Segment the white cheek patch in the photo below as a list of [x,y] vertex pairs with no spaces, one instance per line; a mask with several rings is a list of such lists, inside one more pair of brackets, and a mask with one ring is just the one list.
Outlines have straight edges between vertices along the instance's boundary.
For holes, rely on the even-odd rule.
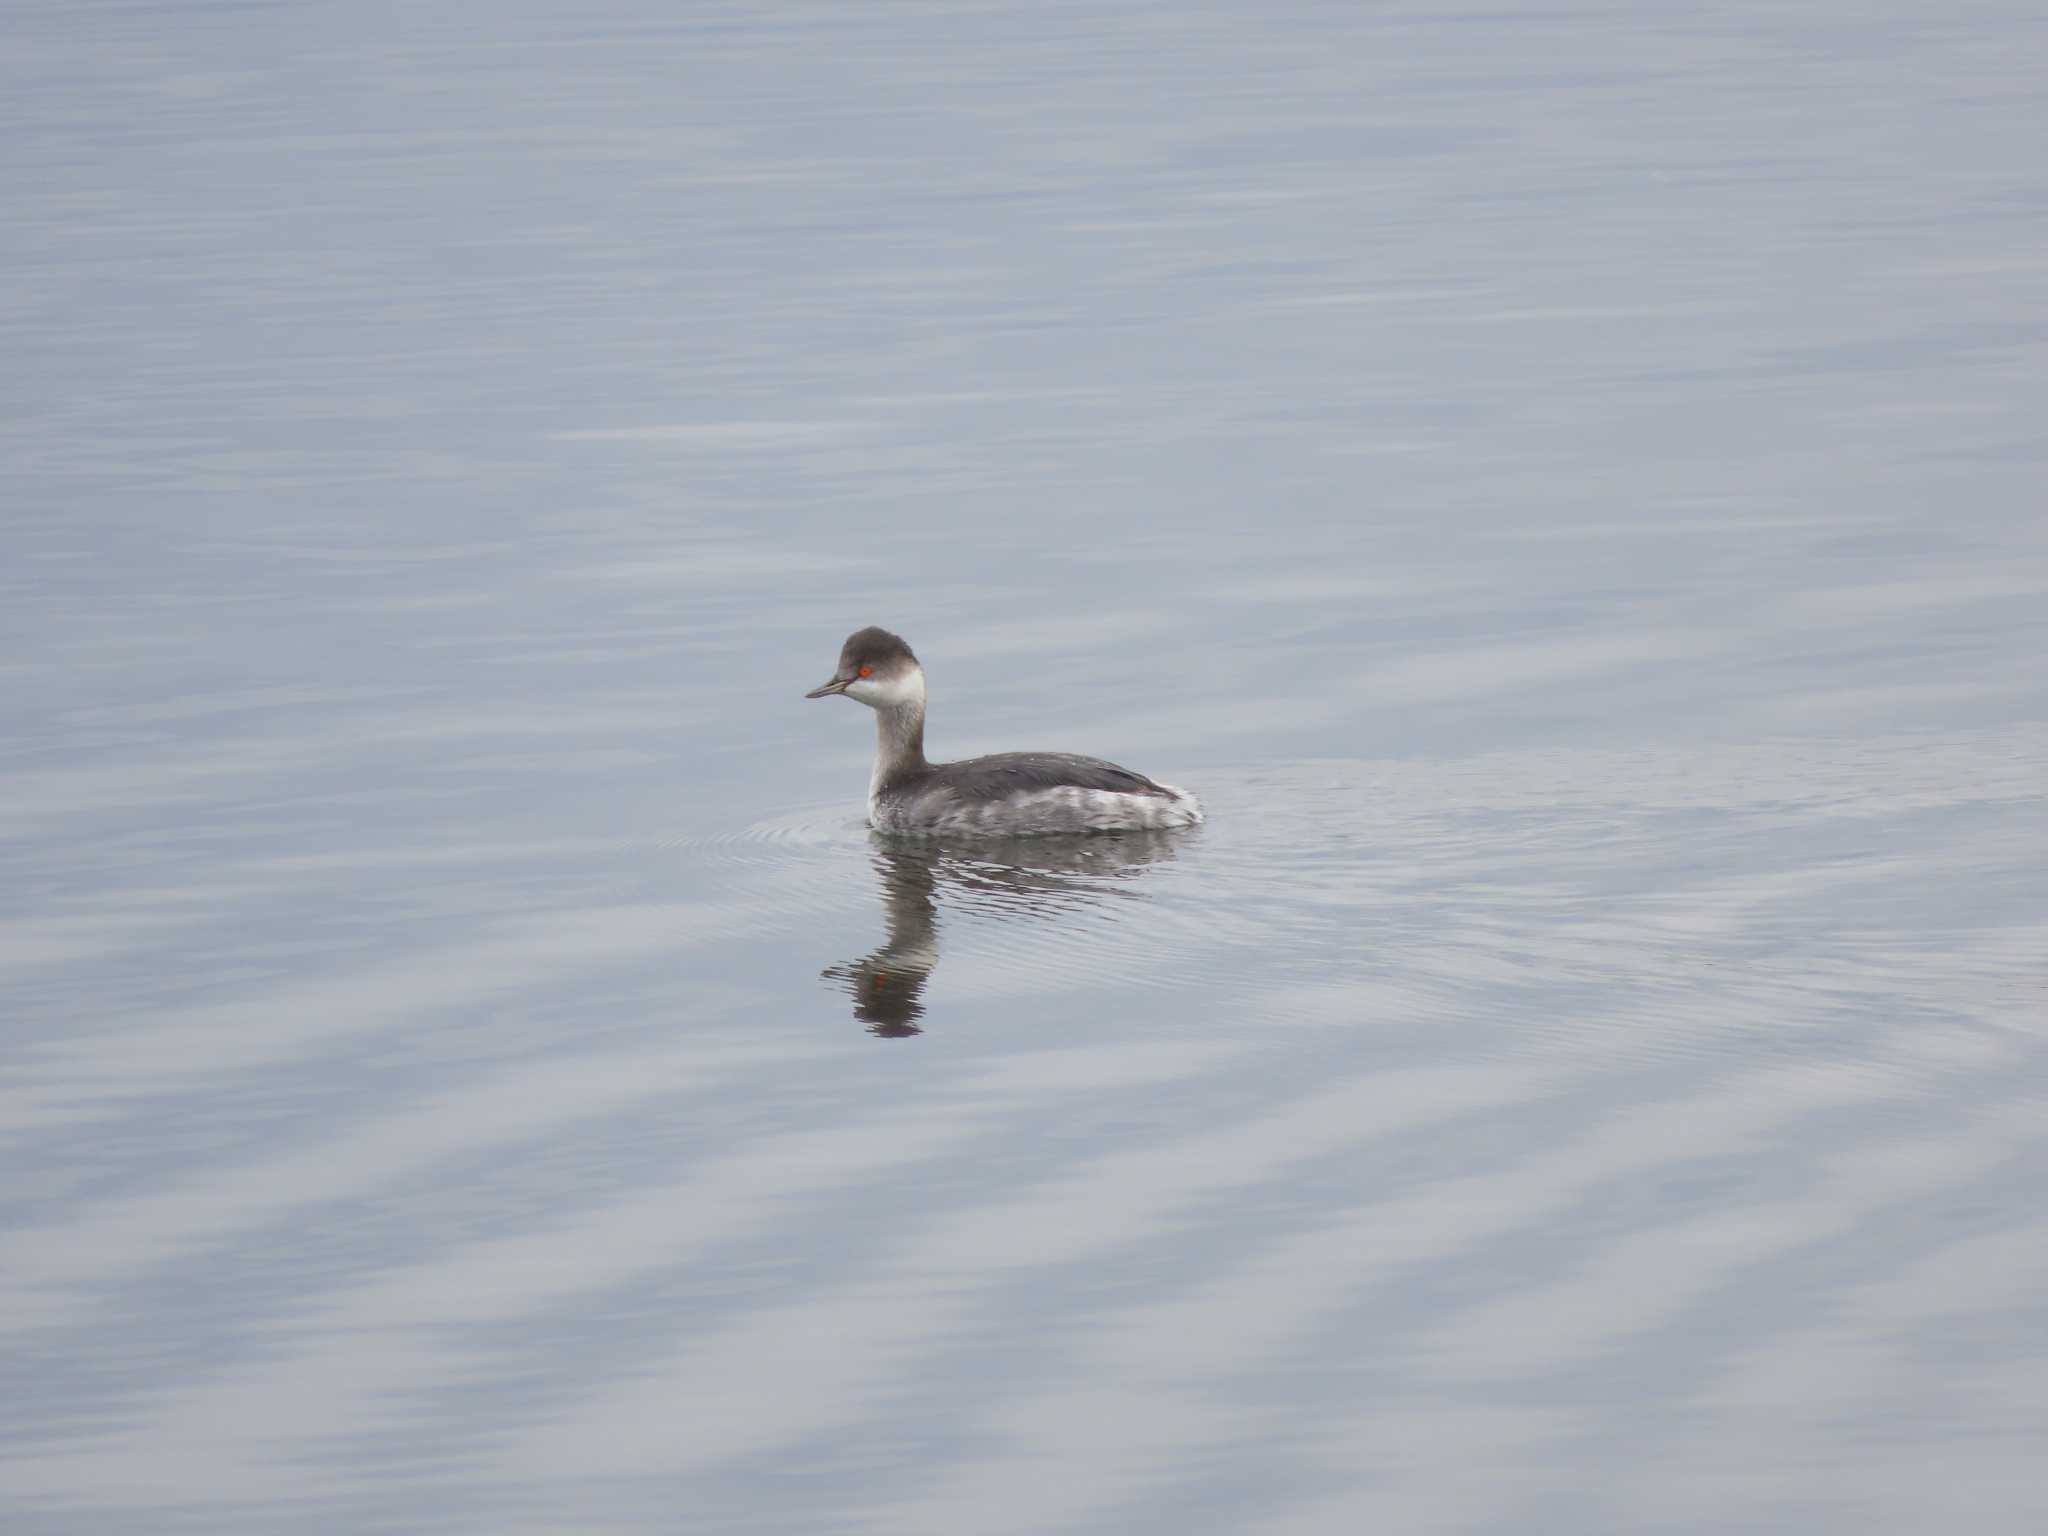
[[847,694],[874,707],[887,708],[923,701],[925,693],[921,677],[915,671],[893,678],[876,677],[856,680],[849,685]]

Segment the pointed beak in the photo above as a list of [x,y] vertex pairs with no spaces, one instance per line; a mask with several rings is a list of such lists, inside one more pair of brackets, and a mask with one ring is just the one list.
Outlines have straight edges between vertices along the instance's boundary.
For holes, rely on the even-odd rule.
[[804,699],[816,699],[844,693],[852,679],[836,678],[804,694]]

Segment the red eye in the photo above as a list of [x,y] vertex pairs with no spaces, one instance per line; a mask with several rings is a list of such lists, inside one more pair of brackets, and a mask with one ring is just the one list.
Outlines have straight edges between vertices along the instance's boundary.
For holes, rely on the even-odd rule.
[[873,672],[873,666],[866,664],[862,664],[858,669],[858,675],[862,678],[867,678],[871,676]]

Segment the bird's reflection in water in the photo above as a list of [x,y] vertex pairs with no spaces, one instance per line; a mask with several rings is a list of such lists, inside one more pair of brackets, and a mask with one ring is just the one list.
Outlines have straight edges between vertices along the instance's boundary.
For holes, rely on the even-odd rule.
[[826,968],[823,977],[841,984],[852,998],[855,1015],[878,1037],[899,1038],[921,1033],[924,986],[939,960],[938,906],[942,890],[949,906],[976,912],[988,920],[1077,912],[1125,894],[1128,881],[1149,865],[1170,860],[1186,831],[1049,838],[1043,837],[953,843],[897,840],[871,834],[871,855],[880,883],[887,934],[886,942],[867,956]]

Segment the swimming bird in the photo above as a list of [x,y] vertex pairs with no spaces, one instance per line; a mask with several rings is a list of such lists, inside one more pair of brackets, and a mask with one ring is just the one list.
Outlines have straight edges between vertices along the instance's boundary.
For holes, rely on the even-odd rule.
[[1012,752],[946,763],[929,763],[923,751],[927,693],[924,670],[908,644],[898,635],[871,625],[847,637],[832,678],[804,696],[809,699],[840,695],[870,707],[877,715],[877,750],[868,799],[868,822],[881,831],[1000,836],[1155,830],[1191,826],[1205,819],[1198,799],[1189,792],[1097,758],[1058,752]]

